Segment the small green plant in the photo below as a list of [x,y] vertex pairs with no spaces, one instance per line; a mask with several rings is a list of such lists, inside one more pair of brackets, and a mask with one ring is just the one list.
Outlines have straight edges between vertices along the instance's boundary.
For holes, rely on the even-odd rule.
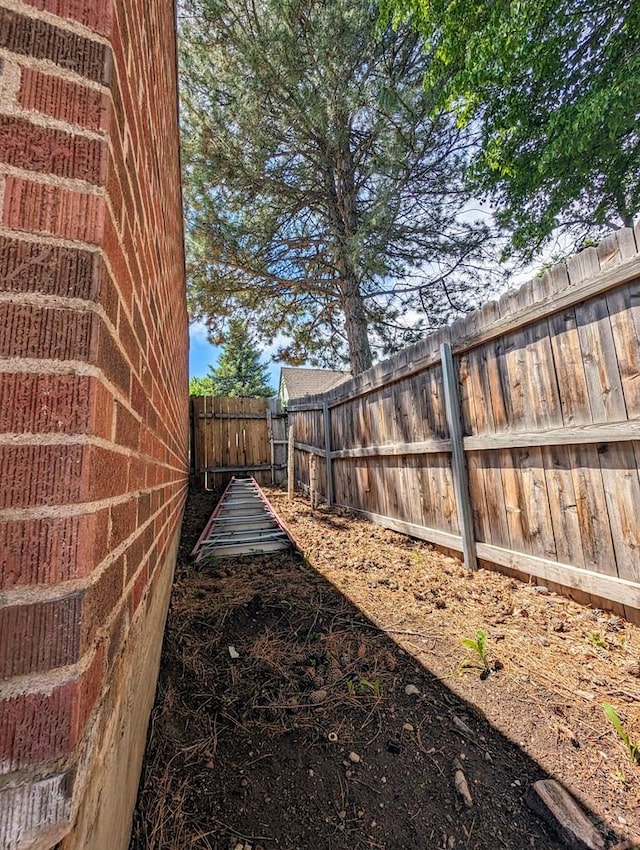
[[605,715],[612,724],[621,739],[625,745],[632,761],[640,763],[640,741],[633,741],[628,733],[625,729],[619,716],[613,706],[608,703],[603,703],[602,707]]
[[381,691],[381,684],[379,679],[377,679],[372,682],[364,678],[360,678],[358,683],[360,692],[365,694],[368,690],[376,696],[376,697],[380,697]]
[[599,632],[592,632],[589,636],[589,641],[595,646],[601,648],[606,648],[607,644],[604,638],[600,634]]
[[[379,679],[377,679],[372,682],[363,678],[357,679],[357,687],[358,693],[363,694],[369,692],[373,694],[378,698],[381,696],[381,683]],[[356,683],[351,679],[347,681],[348,694],[352,695],[355,693]]]
[[477,667],[479,661],[486,675],[490,672],[490,667],[487,655],[487,647],[486,632],[482,629],[477,629],[475,639],[467,638],[462,640],[462,645],[476,654],[471,658],[464,658],[461,662],[460,667]]
[[414,562],[415,562],[416,566],[420,565],[422,562],[422,556],[420,550],[416,549],[412,549],[414,550],[411,550],[411,557]]

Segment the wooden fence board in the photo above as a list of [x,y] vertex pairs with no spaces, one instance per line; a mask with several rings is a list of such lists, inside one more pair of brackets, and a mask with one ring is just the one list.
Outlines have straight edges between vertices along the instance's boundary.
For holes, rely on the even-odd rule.
[[[624,230],[537,278],[330,392],[290,406],[290,417],[305,430],[295,439],[319,456],[318,473],[324,468],[323,452],[329,431],[335,502],[358,510],[378,522],[460,550],[462,546],[451,463],[452,447],[444,404],[442,367],[438,351],[442,343],[450,340],[460,397],[462,445],[466,459],[474,536],[480,557],[555,583],[590,594],[592,603],[624,612],[624,605],[636,606],[640,581],[640,263],[634,231]],[[322,405],[329,407],[329,424],[322,422]],[[301,479],[305,481],[304,452],[300,451]]]
[[259,484],[270,484],[273,478],[277,483],[283,482],[286,463],[285,425],[278,413],[278,404],[276,400],[217,397],[191,397],[191,406],[193,421],[193,446],[194,474],[202,487],[214,489],[227,484],[233,473],[240,474],[244,471],[253,474]]

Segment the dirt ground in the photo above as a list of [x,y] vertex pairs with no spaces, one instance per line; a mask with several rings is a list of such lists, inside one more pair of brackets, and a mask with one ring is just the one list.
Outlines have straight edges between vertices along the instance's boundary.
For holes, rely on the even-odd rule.
[[[484,569],[470,576],[458,561],[438,553],[427,544],[381,529],[338,509],[312,511],[302,497],[291,504],[279,490],[265,490],[304,554],[228,561],[194,569],[188,554],[216,503],[212,494],[192,494],[188,503],[156,697],[130,847],[223,850],[356,850],[537,848],[547,850],[564,846],[553,830],[525,804],[525,795],[534,780],[552,777],[565,784],[602,832],[607,849],[640,833],[640,769],[601,707],[611,702],[632,742],[640,739],[640,629],[609,613],[585,608],[545,590]],[[461,642],[477,638],[478,629],[486,631],[486,670],[478,653]],[[472,803],[467,805],[455,785],[463,775]]]

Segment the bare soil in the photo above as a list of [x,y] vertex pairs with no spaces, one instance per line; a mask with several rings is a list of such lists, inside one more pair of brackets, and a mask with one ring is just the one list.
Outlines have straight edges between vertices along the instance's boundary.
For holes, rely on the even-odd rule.
[[[640,629],[609,613],[588,609],[544,589],[483,569],[470,576],[458,561],[434,551],[429,545],[377,527],[338,509],[313,511],[302,497],[290,504],[279,490],[265,490],[304,555],[229,560],[195,568],[188,555],[216,503],[213,495],[193,493],[189,500],[130,848],[229,850],[400,848],[546,850],[565,846],[553,830],[527,807],[524,796],[534,780],[552,777],[564,784],[602,831],[607,849],[640,833],[640,768],[602,710],[604,701],[613,704],[633,742],[640,738]],[[461,640],[476,638],[478,629],[486,631],[487,664]],[[455,787],[455,770],[461,768],[473,802],[467,806]]]

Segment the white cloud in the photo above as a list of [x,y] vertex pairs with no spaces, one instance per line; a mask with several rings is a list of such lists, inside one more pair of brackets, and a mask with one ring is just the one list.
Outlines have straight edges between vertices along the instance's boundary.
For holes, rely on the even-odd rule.
[[189,333],[190,338],[193,342],[204,343],[208,343],[208,329],[205,323],[201,321],[197,321],[190,324]]

